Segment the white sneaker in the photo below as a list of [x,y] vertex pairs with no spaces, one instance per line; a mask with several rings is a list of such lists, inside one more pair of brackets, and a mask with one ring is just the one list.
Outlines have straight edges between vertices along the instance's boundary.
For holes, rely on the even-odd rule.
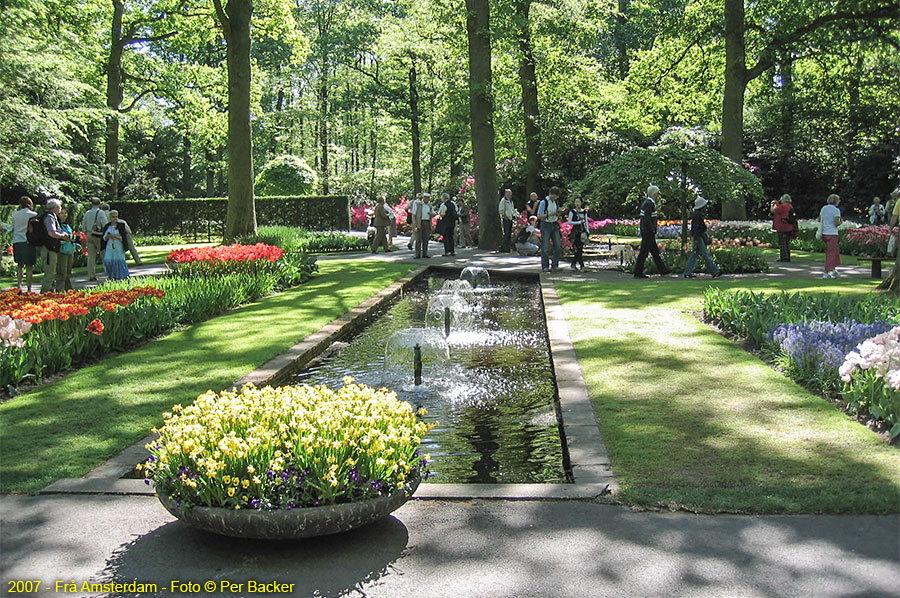
[[823,274],[822,279],[832,279],[835,277],[833,276],[832,276],[830,272],[825,272],[827,273]]
[[842,275],[840,274],[839,274],[837,270],[834,270],[830,273],[832,274],[832,278],[838,278]]

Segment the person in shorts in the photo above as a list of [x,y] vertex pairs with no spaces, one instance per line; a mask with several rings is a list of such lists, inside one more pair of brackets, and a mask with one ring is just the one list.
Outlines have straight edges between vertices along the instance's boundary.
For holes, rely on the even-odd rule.
[[33,209],[33,200],[27,196],[21,196],[19,203],[19,209],[12,214],[12,225],[13,233],[12,237],[14,262],[17,266],[17,274],[18,288],[22,288],[23,270],[27,273],[27,291],[31,293],[34,267],[37,257],[37,247],[30,245],[27,241],[26,233],[29,219],[38,215]]

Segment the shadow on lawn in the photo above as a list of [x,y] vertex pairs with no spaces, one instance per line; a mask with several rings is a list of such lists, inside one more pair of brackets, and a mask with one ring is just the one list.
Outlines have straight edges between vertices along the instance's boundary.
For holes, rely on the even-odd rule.
[[[75,477],[149,433],[150,426],[161,423],[160,414],[176,403],[188,404],[207,390],[220,390],[348,311],[413,267],[400,264],[379,264],[361,260],[338,264],[335,272],[323,274],[296,288],[225,313],[145,345],[130,353],[109,355],[90,366],[70,372],[59,380],[6,402],[2,407],[3,425],[0,435],[3,455],[3,487],[42,487],[61,477]],[[372,293],[360,293],[353,283],[363,276]]]

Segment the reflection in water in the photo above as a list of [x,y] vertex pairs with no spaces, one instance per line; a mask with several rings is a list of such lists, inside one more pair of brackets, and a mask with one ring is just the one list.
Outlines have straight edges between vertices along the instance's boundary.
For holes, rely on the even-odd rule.
[[[420,288],[403,297],[340,352],[298,376],[299,382],[339,387],[344,376],[351,375],[360,383],[393,389],[400,398],[429,411],[424,420],[438,424],[423,441],[423,451],[432,455],[432,482],[513,483],[553,483],[566,481],[554,399],[555,391],[538,285],[506,281],[468,291],[472,298],[441,299],[454,291],[439,277],[425,279]],[[442,324],[427,321],[428,306],[436,296],[443,306],[452,306],[457,316],[444,345]],[[423,352],[423,385],[414,384],[410,341],[420,335],[429,350]],[[444,346],[448,347],[450,359],[445,359]]]

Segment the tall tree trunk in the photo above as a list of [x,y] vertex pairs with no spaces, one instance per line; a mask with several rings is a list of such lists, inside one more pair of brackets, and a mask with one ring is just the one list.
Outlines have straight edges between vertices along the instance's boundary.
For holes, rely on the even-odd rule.
[[320,171],[322,175],[321,182],[322,194],[329,195],[329,166],[328,143],[328,111],[329,107],[328,102],[329,98],[328,91],[328,68],[327,59],[323,59],[322,70],[318,98],[320,123],[318,128],[320,152]]
[[522,102],[524,117],[524,127],[526,151],[526,192],[537,191],[539,183],[539,175],[542,163],[541,148],[541,132],[539,124],[539,110],[535,63],[530,36],[530,10],[531,0],[517,0],[515,5],[516,19],[519,29],[519,48],[520,52],[519,77],[522,90]]
[[118,197],[119,175],[118,171],[119,159],[119,131],[120,127],[119,112],[124,96],[122,77],[122,57],[124,49],[122,26],[124,11],[124,5],[123,0],[112,0],[113,8],[113,16],[111,28],[111,40],[109,60],[107,66],[107,106],[109,110],[107,117],[105,141],[105,162],[107,174],[107,193],[110,201],[116,201]]
[[614,28],[614,33],[617,57],[617,64],[620,80],[626,80],[630,67],[628,56],[628,45],[627,34],[628,22],[627,18],[628,0],[618,0],[618,10],[616,16],[616,22]]
[[[370,196],[372,201],[376,201],[376,192],[375,185],[377,161],[377,145],[376,128],[374,125],[370,131],[371,147],[372,151],[371,160]],[[374,121],[377,127],[377,117]]]
[[221,0],[214,1],[227,44],[228,96],[228,203],[225,230],[225,243],[232,243],[236,237],[246,234],[256,234],[257,228],[253,182],[252,134],[250,116],[251,94],[251,19],[253,8],[251,0],[229,0],[222,11]]
[[502,236],[499,216],[495,150],[495,134],[492,120],[493,112],[490,29],[490,13],[489,0],[466,0],[467,16],[467,30],[469,54],[469,95],[471,131],[476,196],[479,216],[479,248],[484,249],[494,249],[498,247]]
[[181,191],[183,197],[193,197],[193,189],[191,172],[192,168],[191,153],[191,139],[186,133],[183,138],[182,159],[182,178]]
[[205,197],[215,197],[216,190],[215,187],[215,174],[216,172],[212,165],[214,161],[217,161],[217,157],[210,149],[206,148],[204,151],[207,164],[206,167],[206,186]]
[[898,250],[893,269],[886,279],[876,288],[878,289],[888,291],[888,293],[895,295],[900,295],[900,250]]
[[417,75],[415,64],[411,64],[409,71],[409,100],[412,146],[412,164],[413,182],[414,186],[413,193],[416,194],[422,192],[421,151],[421,139],[419,127],[419,115],[417,81]]
[[[723,155],[740,164],[742,160],[743,132],[743,110],[746,85],[744,0],[725,0],[725,46],[726,52],[725,85],[723,101],[721,149]],[[722,203],[723,220],[746,220],[746,206],[743,201]]]

